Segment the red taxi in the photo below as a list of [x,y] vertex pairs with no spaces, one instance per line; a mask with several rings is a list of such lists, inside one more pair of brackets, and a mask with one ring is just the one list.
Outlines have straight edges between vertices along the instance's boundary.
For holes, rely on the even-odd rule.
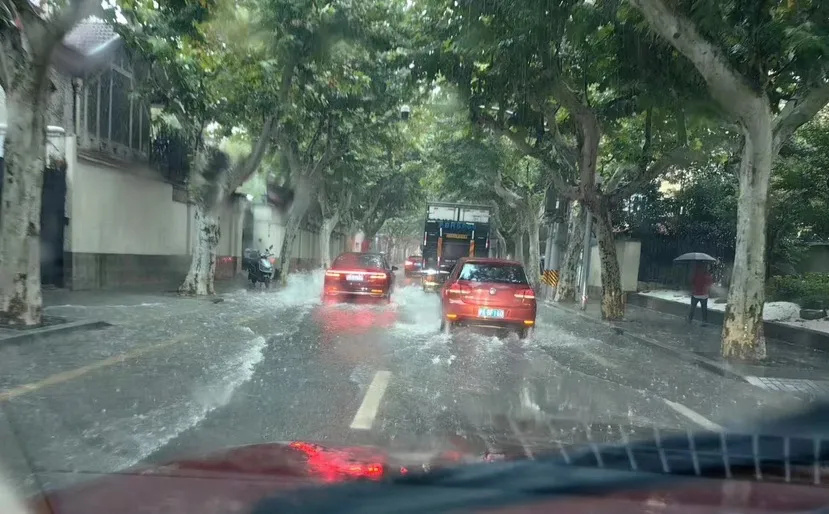
[[528,281],[523,265],[515,261],[485,258],[463,258],[457,264],[447,279],[441,290],[442,316],[441,321],[441,330],[449,331],[456,325],[466,325],[493,328],[517,330],[521,338],[526,337],[535,324],[537,306],[534,292]]
[[381,299],[389,302],[394,285],[394,271],[398,270],[396,266],[389,266],[384,255],[377,253],[366,253],[349,252],[339,255],[333,262],[331,268],[326,270],[323,291],[323,301],[328,302],[364,297]]
[[410,277],[419,275],[422,271],[423,259],[421,256],[409,256],[406,260],[404,264],[404,277]]

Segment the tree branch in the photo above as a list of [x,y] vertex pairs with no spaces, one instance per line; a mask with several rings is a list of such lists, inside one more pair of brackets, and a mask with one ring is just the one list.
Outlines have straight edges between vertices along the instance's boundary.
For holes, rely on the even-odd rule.
[[497,171],[497,179],[494,184],[494,192],[505,201],[506,201],[509,206],[515,207],[522,198],[521,196],[504,186],[502,174],[499,167]]
[[775,119],[773,126],[773,149],[775,156],[782,146],[800,126],[812,119],[829,101],[829,83],[824,82],[801,95],[789,101]]
[[673,149],[666,153],[659,159],[646,169],[639,168],[640,172],[627,183],[618,186],[613,190],[607,190],[613,203],[626,198],[640,191],[652,181],[666,172],[669,168],[680,165],[686,165],[694,160],[703,157],[698,153],[684,146]]
[[729,64],[718,48],[701,35],[692,21],[677,13],[662,0],[630,0],[631,4],[641,12],[648,22],[650,27],[693,63],[704,79],[712,96],[724,110],[737,118],[745,124],[750,124],[752,116],[763,106],[768,107],[766,99],[751,88],[743,76]]
[[274,116],[269,116],[265,121],[259,135],[258,139],[251,152],[244,160],[229,173],[227,183],[228,195],[234,191],[257,170],[270,144],[271,137],[276,121]]
[[579,153],[579,170],[580,176],[579,181],[581,188],[587,188],[595,182],[595,171],[598,155],[598,147],[601,134],[600,126],[595,112],[578,98],[564,81],[561,72],[556,67],[552,84],[552,93],[568,110],[575,119],[578,129],[582,136],[581,147]]
[[521,152],[528,156],[534,157],[544,164],[550,173],[550,178],[556,188],[559,190],[560,194],[569,198],[576,198],[578,194],[576,188],[568,184],[561,174],[557,163],[553,161],[546,155],[528,143],[526,133],[517,133],[511,130],[503,128],[499,123],[490,117],[484,114],[480,114],[477,118],[479,123],[496,133],[497,135],[509,138]]

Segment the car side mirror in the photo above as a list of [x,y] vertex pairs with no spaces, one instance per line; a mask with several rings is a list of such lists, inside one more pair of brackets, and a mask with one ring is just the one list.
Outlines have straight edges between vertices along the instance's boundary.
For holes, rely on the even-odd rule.
[[398,266],[392,266],[391,269],[392,271],[396,271],[399,270]]

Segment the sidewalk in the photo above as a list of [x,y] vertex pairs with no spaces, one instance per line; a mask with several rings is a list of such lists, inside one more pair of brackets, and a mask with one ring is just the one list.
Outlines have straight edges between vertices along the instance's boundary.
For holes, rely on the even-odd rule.
[[176,293],[177,284],[154,284],[142,286],[133,286],[114,289],[71,291],[66,289],[43,289],[44,326],[34,328],[14,328],[0,327],[0,344],[16,344],[52,335],[84,330],[93,330],[126,323],[140,322],[145,323],[154,316],[176,313],[182,316],[206,303],[222,302],[220,295],[246,287],[244,281],[233,279],[215,281],[216,296],[204,297],[182,297]]
[[815,397],[829,395],[829,351],[798,346],[782,341],[766,338],[768,360],[758,365],[731,362],[720,357],[721,327],[717,325],[703,324],[697,320],[690,324],[682,317],[628,304],[624,321],[608,322],[601,319],[600,304],[591,302],[583,312],[577,306],[548,303],[552,307],[562,309],[595,322],[607,325],[642,343],[657,347],[673,355],[714,373],[750,383],[761,388],[790,392],[799,396]]

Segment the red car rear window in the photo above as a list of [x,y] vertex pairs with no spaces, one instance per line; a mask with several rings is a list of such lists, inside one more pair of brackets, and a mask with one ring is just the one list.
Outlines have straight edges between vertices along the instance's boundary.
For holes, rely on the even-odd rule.
[[458,278],[462,280],[477,282],[489,282],[527,285],[528,283],[523,267],[515,264],[501,263],[465,263]]
[[358,268],[385,268],[382,256],[375,254],[346,253],[339,256],[334,262],[332,266],[334,268],[347,268],[351,267]]

